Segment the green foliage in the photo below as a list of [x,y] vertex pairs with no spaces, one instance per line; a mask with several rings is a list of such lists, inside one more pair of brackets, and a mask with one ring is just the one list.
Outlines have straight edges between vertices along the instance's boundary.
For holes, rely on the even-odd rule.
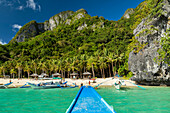
[[[106,72],[107,74],[111,68],[112,72],[112,76],[117,70],[120,75],[124,75],[129,77],[133,74],[128,72],[128,58],[129,54],[132,50],[136,48],[135,52],[139,52],[146,44],[141,44],[135,39],[133,35],[133,31],[142,20],[144,18],[155,11],[152,10],[156,5],[160,7],[160,4],[155,0],[146,0],[139,5],[135,10],[134,8],[134,13],[130,14],[130,18],[126,19],[122,17],[119,21],[110,21],[103,18],[105,17],[100,17],[96,16],[92,17],[83,9],[79,10],[76,12],[69,11],[69,12],[70,16],[66,19],[70,19],[71,21],[70,25],[65,25],[64,20],[59,20],[62,22],[52,31],[47,31],[36,36],[28,39],[24,42],[19,43],[14,41],[19,34],[32,24],[38,24],[34,21],[30,22],[21,28],[14,38],[9,42],[14,42],[6,45],[0,45],[0,61],[0,65],[4,64],[8,61],[13,63],[13,72],[17,71],[16,67],[22,62],[23,65],[19,65],[21,69],[25,67],[28,68],[23,70],[33,73],[34,72],[40,73],[42,70],[48,72],[54,72],[59,71],[63,72],[63,70],[67,72],[74,71],[78,71],[83,72],[83,68],[92,72],[92,71],[97,73],[97,77],[107,77]],[[81,30],[77,30],[78,27],[83,25],[87,23],[87,26]],[[81,14],[80,13],[84,15],[84,17],[79,19],[77,18],[77,14]],[[163,46],[165,52],[167,52],[169,48],[167,46]],[[150,30],[156,30],[153,25]],[[64,15],[68,11],[60,13]],[[54,16],[51,18],[58,17],[58,14]],[[162,43],[167,42],[165,38]],[[151,33],[148,30],[143,32]],[[31,70],[28,64],[32,65]],[[160,13],[162,11],[156,10]]]
[[[26,29],[27,29],[31,26],[29,25],[35,25],[36,26],[37,25],[36,21],[32,20],[34,21],[30,21],[30,22],[26,24],[21,28],[20,29],[15,36],[9,43],[10,43],[16,40],[16,36],[17,38],[19,34],[26,32],[25,28]],[[32,34],[36,34],[34,33],[30,34],[26,34],[31,36],[28,37],[32,37]]]
[[161,41],[162,49],[159,49],[158,53],[159,51],[159,58],[158,56],[159,60],[159,61],[163,61],[169,65],[170,67],[170,32],[168,29],[167,32],[166,32],[164,37],[161,38]]

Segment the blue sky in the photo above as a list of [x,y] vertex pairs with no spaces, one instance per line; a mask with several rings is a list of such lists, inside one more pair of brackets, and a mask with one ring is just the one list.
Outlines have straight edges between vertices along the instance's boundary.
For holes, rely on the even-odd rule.
[[92,16],[102,16],[106,19],[111,20],[119,20],[127,9],[130,8],[136,8],[143,0],[0,0],[0,44],[4,44],[9,42],[15,35],[20,28],[27,23],[32,20],[36,20],[38,22],[43,22],[51,17],[56,14],[63,11],[70,10],[75,11],[79,9],[83,8]]

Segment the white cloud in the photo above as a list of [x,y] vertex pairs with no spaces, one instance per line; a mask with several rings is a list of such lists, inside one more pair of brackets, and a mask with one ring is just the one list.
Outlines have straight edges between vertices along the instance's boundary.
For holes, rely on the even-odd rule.
[[16,9],[21,10],[25,9],[24,8],[24,6],[20,6]]
[[34,2],[38,0],[22,0],[24,1],[18,0],[0,0],[0,7],[1,5],[4,6],[12,8],[19,10],[24,10],[26,8],[30,8],[35,11],[39,11],[40,13],[41,9],[41,6],[36,2]]
[[36,2],[35,4],[34,0],[30,0],[26,1],[27,3],[27,7],[32,8],[34,10],[36,10]]
[[26,0],[27,6],[25,7],[32,8],[30,9],[41,11],[41,6],[38,4],[33,1],[35,0],[28,0],[27,2]]
[[0,39],[0,44],[4,45],[8,43],[2,41],[2,39]]
[[19,29],[23,26],[16,24],[15,24],[11,27]]
[[16,29],[20,30],[19,29],[23,26],[16,24],[12,25],[13,28],[12,31],[16,32]]
[[39,11],[41,11],[41,6],[39,4],[38,7]]

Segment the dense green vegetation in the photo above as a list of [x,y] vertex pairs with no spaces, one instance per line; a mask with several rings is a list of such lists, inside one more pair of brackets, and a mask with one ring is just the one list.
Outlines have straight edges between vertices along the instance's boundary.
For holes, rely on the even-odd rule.
[[[85,17],[80,19],[75,19],[76,14],[81,13],[78,12],[68,18],[72,20],[71,25],[65,25],[65,22],[52,31],[47,31],[35,37],[30,38],[24,42],[15,42],[4,45],[0,45],[0,66],[0,76],[1,74],[5,75],[5,73],[13,75],[13,77],[28,77],[32,73],[38,73],[45,72],[50,74],[56,72],[61,72],[63,77],[69,77],[69,73],[74,72],[79,72],[81,76],[83,72],[87,71],[91,71],[93,77],[106,77],[113,76],[116,71],[123,76],[132,76],[132,73],[128,71],[128,56],[130,51],[137,47],[139,49],[143,46],[137,41],[133,38],[133,31],[141,21],[145,17],[152,13],[152,9],[156,4],[158,0],[146,0],[139,5],[135,10],[134,8],[134,13],[131,14],[129,19],[122,18],[117,21],[112,21],[106,20],[102,17],[95,16],[93,17],[85,13]],[[78,27],[83,25],[84,23],[88,25],[82,30],[77,30]]]
[[161,43],[162,47],[163,48],[159,49],[159,57],[158,61],[160,62],[163,61],[170,66],[170,29],[168,30],[166,31],[168,32],[166,32],[164,37],[161,38]]

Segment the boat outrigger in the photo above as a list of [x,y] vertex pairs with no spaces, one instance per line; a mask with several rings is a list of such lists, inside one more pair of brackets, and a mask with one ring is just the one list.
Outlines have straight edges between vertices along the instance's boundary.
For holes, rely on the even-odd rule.
[[61,84],[57,82],[53,83],[55,82],[49,82],[36,84],[30,83],[29,82],[26,84],[30,85],[33,89],[44,89],[55,88],[59,88],[67,86],[65,84]]
[[27,82],[28,83],[23,86],[19,88],[29,88],[28,86],[26,87],[24,86],[27,85],[31,86],[31,88],[36,89],[44,89],[57,88],[65,89],[66,88],[72,88],[79,87],[75,84],[72,85],[74,86],[68,85],[67,86],[67,81],[63,83],[56,82],[54,83],[53,81],[51,82],[42,83],[42,82],[38,84],[31,83]]
[[0,85],[0,89],[4,89],[9,88],[7,87],[13,83],[14,82],[12,82],[2,85]]

